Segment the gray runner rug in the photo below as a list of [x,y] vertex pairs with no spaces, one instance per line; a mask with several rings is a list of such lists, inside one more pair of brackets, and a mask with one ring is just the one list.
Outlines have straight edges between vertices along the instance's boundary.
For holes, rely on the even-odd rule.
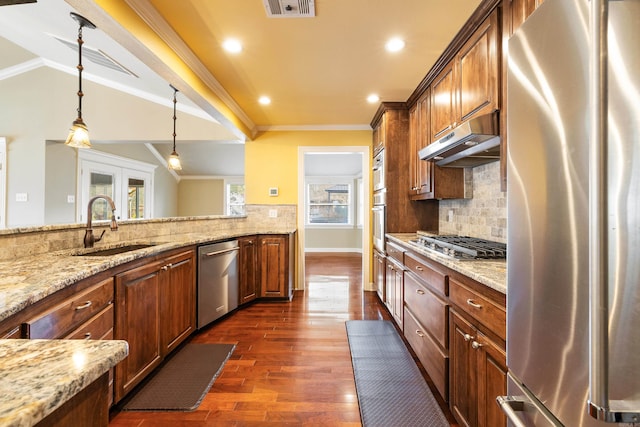
[[364,427],[387,426],[410,426],[449,427],[450,425],[443,413],[417,366],[391,322],[379,320],[356,320],[345,322],[351,353],[362,423]]
[[124,405],[123,410],[128,411],[144,411],[148,410],[163,411],[192,411],[196,409],[212,385],[235,348],[235,344],[196,344],[188,343],[183,347],[155,372],[152,376]]

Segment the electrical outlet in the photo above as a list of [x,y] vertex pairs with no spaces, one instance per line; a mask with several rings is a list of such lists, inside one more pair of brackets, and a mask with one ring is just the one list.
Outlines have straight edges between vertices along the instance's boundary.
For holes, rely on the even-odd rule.
[[75,196],[73,195],[67,195],[67,204],[68,202],[70,204],[75,203]]
[[270,209],[269,212],[269,217],[272,218],[277,218],[277,210],[275,209]]

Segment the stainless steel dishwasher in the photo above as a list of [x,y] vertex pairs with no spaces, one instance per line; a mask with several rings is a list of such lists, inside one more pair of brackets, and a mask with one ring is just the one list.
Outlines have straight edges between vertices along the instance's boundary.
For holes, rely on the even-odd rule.
[[239,272],[238,260],[239,248],[237,240],[222,242],[200,246],[198,250],[198,295],[197,328],[199,329],[238,307],[239,289],[239,282],[238,278]]

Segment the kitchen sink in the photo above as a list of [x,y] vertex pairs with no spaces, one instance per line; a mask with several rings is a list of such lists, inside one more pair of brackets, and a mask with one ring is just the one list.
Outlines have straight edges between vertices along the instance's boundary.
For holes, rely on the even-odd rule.
[[86,250],[73,254],[75,256],[108,256],[120,254],[150,247],[157,245],[155,244],[129,244],[129,245],[100,249],[96,249],[94,248]]

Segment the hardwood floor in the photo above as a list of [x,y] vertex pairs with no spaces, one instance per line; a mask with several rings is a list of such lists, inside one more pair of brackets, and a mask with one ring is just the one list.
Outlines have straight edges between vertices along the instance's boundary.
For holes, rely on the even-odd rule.
[[[192,412],[119,412],[117,408],[112,410],[110,426],[249,426],[274,425],[361,426],[350,355],[344,322],[353,319],[391,319],[389,314],[378,300],[375,292],[363,292],[361,284],[361,259],[359,254],[309,254],[306,259],[306,291],[296,291],[292,302],[260,302],[238,311],[195,334],[190,342],[209,343],[234,343],[237,347],[198,409]],[[452,419],[447,410],[447,418]]]

